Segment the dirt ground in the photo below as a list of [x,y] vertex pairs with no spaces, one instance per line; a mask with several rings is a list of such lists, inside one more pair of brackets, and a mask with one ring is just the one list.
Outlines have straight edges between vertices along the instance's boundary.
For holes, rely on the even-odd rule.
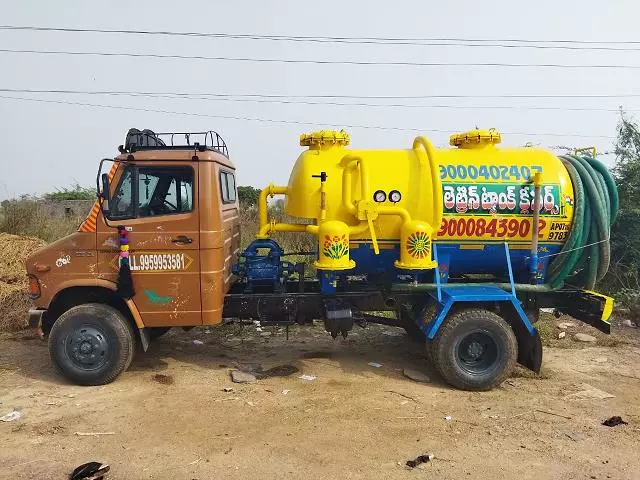
[[[45,343],[29,332],[0,335],[0,416],[17,408],[22,415],[18,420],[0,423],[0,479],[63,479],[76,465],[93,460],[111,464],[109,479],[251,479],[266,478],[407,479],[429,478],[536,479],[625,479],[640,478],[640,337],[638,329],[620,328],[609,341],[585,326],[582,330],[598,336],[600,344],[585,347],[570,340],[577,327],[569,328],[567,338],[546,349],[541,377],[519,369],[502,387],[483,394],[451,390],[429,366],[421,346],[410,342],[402,330],[377,326],[357,330],[345,341],[333,340],[319,327],[292,327],[288,342],[283,328],[243,328],[233,325],[212,329],[174,330],[155,342],[146,354],[139,352],[130,370],[110,385],[98,387],[71,386],[53,371]],[[267,377],[249,385],[231,383],[230,369],[263,370],[284,365],[296,367],[299,371],[286,376]],[[420,384],[403,376],[404,368],[418,369],[430,375],[430,383]],[[405,461],[427,453],[435,455],[431,462],[410,470]],[[629,423],[611,428],[600,424],[615,414]],[[594,398],[590,386],[609,392],[614,398]],[[300,374],[314,375],[314,380],[299,379]]]

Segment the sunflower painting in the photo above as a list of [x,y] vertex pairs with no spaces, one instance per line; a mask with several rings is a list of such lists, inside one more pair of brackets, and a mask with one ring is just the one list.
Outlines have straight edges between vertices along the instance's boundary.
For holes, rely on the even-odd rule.
[[333,236],[327,235],[324,236],[323,248],[323,255],[331,259],[335,260],[339,260],[344,256],[348,254],[349,248],[348,241],[345,234],[341,235],[342,236],[336,235]]
[[422,259],[430,255],[430,239],[428,235],[424,232],[414,232],[408,237],[407,242],[407,250],[411,256],[418,259]]

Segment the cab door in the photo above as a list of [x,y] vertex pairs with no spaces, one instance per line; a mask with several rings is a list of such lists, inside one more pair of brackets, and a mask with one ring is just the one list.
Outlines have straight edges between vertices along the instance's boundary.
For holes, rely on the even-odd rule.
[[197,181],[198,167],[197,163],[175,162],[150,163],[142,162],[134,165],[120,166],[120,175],[116,175],[109,212],[108,225],[99,221],[98,232],[99,266],[101,276],[116,279],[119,269],[119,238],[117,227],[124,226],[128,232],[129,259],[135,293],[133,300],[139,310],[145,326],[179,326],[198,325],[202,324],[200,287],[199,228]]

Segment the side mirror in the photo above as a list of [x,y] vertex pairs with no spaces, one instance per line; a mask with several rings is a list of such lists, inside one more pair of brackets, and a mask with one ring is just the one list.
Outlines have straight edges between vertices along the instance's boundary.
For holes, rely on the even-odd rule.
[[109,178],[107,173],[103,173],[101,176],[102,190],[99,194],[102,199],[102,209],[104,216],[108,216],[109,212],[110,198],[110,189]]

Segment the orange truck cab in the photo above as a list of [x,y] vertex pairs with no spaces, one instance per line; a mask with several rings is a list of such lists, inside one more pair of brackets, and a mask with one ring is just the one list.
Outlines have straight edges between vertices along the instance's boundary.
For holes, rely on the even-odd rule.
[[[81,311],[77,321],[90,317],[93,310],[106,310],[126,319],[108,327],[95,325],[70,336],[56,363],[67,361],[86,367],[96,374],[87,378],[79,369],[73,379],[81,383],[92,383],[106,375],[102,370],[111,349],[118,346],[105,340],[109,332],[101,331],[111,327],[123,335],[134,326],[140,330],[143,346],[147,349],[149,337],[173,326],[190,326],[218,324],[222,321],[223,299],[231,284],[231,269],[238,256],[240,237],[235,171],[224,142],[215,132],[164,135],[132,129],[108,173],[103,176],[110,193],[109,205],[96,202],[89,216],[76,233],[61,239],[36,252],[26,261],[34,307],[30,312],[30,324],[39,324],[44,332],[56,337],[59,317]],[[138,286],[129,299],[117,294],[122,247],[127,251],[133,285]],[[121,245],[119,229],[127,231],[127,245]],[[177,137],[183,141],[181,145],[171,145]]]

